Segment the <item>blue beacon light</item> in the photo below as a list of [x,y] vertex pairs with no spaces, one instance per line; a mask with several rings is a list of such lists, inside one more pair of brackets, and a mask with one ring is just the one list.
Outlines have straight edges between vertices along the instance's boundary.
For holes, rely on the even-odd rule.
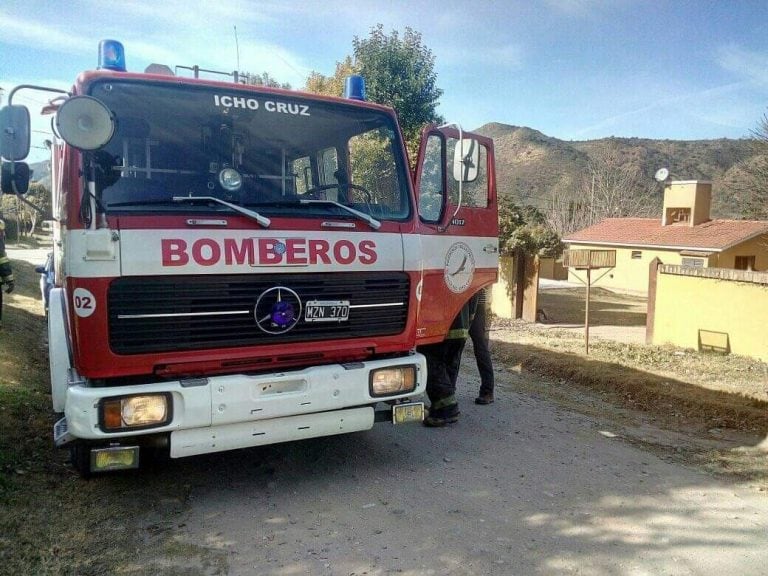
[[106,39],[99,42],[99,60],[98,69],[105,69],[117,71],[126,71],[125,54],[124,47],[119,41]]
[[358,75],[352,75],[345,78],[344,94],[345,98],[356,100],[366,100],[365,87],[365,81],[363,77]]

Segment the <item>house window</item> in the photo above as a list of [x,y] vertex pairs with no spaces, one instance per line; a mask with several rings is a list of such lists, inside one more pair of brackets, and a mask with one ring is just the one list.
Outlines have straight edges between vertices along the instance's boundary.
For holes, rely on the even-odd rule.
[[748,270],[752,271],[755,270],[755,262],[756,258],[753,254],[752,256],[736,256],[735,259],[734,268],[738,270]]
[[642,257],[642,251],[632,251],[631,254],[631,259],[641,259]]
[[687,258],[683,257],[682,260],[682,266],[688,267],[703,268],[704,266],[704,260],[701,258]]

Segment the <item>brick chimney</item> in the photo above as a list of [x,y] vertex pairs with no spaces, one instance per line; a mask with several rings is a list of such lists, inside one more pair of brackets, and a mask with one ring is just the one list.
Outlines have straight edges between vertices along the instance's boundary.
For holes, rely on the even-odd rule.
[[665,185],[662,221],[662,226],[695,226],[710,220],[712,185],[710,181],[671,181]]

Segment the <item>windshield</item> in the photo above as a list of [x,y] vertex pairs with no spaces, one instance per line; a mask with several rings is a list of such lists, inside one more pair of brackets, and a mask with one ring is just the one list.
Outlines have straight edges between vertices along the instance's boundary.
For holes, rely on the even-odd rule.
[[219,202],[178,202],[179,196],[215,198],[269,215],[355,217],[340,204],[380,219],[406,219],[410,213],[407,179],[398,133],[391,117],[378,111],[341,104],[222,88],[156,85],[127,82],[101,82],[94,85],[90,94],[103,102],[116,116],[116,133],[102,150],[86,155],[94,170],[98,200],[105,212],[224,212],[232,210]]

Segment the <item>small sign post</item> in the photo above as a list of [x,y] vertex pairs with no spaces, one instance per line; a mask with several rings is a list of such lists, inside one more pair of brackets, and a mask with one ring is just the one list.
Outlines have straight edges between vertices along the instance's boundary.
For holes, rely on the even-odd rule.
[[591,278],[591,271],[596,269],[611,268],[615,268],[615,262],[616,250],[601,250],[582,249],[578,250],[564,250],[563,265],[568,268],[573,268],[577,270],[586,270],[586,293],[585,316],[585,354],[589,355],[589,321]]

